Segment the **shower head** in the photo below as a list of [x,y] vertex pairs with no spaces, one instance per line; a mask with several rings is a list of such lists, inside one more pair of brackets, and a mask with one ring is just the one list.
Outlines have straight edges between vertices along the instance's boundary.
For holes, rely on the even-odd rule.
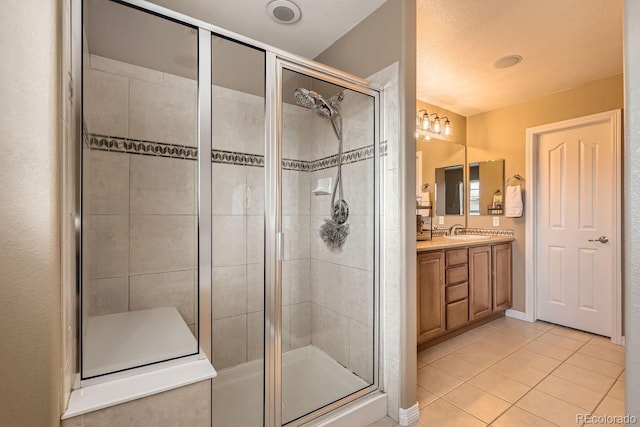
[[325,118],[330,118],[335,115],[339,115],[338,108],[337,110],[338,103],[344,99],[344,92],[340,92],[332,97],[327,101],[318,92],[304,88],[297,88],[294,93],[294,96],[297,104],[309,109],[313,109],[318,116]]

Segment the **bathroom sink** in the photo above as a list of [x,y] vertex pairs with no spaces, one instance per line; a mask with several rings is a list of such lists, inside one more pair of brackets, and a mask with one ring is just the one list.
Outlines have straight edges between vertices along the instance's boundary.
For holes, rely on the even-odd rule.
[[491,238],[489,236],[479,235],[455,235],[453,236],[445,236],[446,239],[456,240],[467,241],[476,241],[487,240]]

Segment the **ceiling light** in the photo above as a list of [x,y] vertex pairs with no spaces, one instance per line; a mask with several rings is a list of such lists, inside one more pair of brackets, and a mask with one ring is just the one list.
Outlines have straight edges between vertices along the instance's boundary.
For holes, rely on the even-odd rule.
[[284,24],[292,24],[298,22],[301,17],[301,13],[299,7],[291,1],[285,0],[275,0],[267,5],[267,13],[276,22]]
[[516,65],[522,61],[523,57],[519,55],[508,55],[499,59],[493,64],[495,68],[507,68],[512,67]]

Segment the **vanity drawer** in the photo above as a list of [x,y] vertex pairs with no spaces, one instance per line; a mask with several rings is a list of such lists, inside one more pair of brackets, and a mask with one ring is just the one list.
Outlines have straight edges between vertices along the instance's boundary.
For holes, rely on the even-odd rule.
[[468,282],[458,284],[446,287],[446,302],[449,303],[457,301],[463,299],[468,298]]
[[468,281],[467,265],[465,264],[459,266],[446,268],[445,272],[446,284],[450,285]]
[[468,323],[468,299],[466,299],[453,303],[447,304],[446,313],[446,329],[450,330]]
[[466,248],[451,250],[446,251],[446,266],[451,266],[461,264],[466,264],[468,261],[468,249]]

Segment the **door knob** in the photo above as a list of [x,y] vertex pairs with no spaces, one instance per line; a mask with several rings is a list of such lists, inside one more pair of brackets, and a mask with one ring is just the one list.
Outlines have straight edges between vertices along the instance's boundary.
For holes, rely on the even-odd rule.
[[608,243],[609,240],[607,236],[600,236],[599,238],[595,239],[590,239],[587,241],[592,242],[597,242],[604,243],[602,244]]

